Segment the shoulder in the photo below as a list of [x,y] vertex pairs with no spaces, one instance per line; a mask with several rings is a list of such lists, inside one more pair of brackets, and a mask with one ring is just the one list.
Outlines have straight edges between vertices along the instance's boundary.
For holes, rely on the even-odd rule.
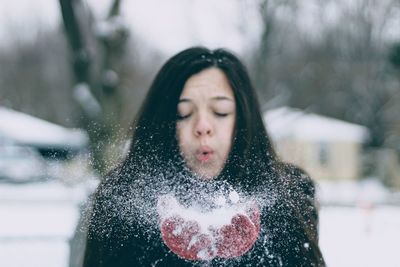
[[277,165],[279,165],[280,169],[285,177],[286,183],[292,187],[292,188],[300,191],[309,197],[314,198],[315,196],[315,183],[314,181],[306,171],[299,167],[293,164],[284,162],[281,162]]

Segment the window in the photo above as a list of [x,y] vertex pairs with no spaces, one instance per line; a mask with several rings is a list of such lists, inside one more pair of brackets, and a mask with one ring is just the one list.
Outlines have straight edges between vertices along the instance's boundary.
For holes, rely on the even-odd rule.
[[320,166],[324,166],[324,167],[328,165],[329,161],[329,147],[327,143],[325,142],[320,142],[317,146],[317,161]]

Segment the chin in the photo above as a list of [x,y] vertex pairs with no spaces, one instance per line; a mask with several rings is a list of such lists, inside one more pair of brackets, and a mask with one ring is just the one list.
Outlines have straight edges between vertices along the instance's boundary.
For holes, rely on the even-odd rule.
[[195,174],[200,178],[204,180],[212,180],[219,175],[219,171],[202,170],[194,170]]
[[199,177],[203,180],[212,180],[216,177],[215,176],[211,175],[202,174],[204,175],[199,175]]

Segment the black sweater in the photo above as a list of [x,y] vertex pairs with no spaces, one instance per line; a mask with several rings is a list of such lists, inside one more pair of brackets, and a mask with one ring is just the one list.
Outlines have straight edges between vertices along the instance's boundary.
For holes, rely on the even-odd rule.
[[134,222],[126,223],[122,217],[104,208],[104,198],[96,196],[91,218],[108,226],[106,231],[97,229],[94,225],[89,225],[84,262],[84,267],[101,267],[156,266],[296,266],[324,266],[324,262],[318,246],[318,236],[317,232],[318,214],[314,199],[314,185],[310,178],[300,170],[292,166],[287,168],[287,173],[292,177],[293,185],[288,185],[288,194],[277,198],[273,204],[265,206],[261,212],[261,232],[256,242],[250,251],[237,258],[229,259],[216,258],[210,261],[190,261],[182,259],[168,249],[161,238],[161,234],[157,231],[147,232],[142,225]]

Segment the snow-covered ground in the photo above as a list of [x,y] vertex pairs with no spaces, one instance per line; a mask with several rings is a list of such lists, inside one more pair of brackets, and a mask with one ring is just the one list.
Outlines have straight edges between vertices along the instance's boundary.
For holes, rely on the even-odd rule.
[[383,266],[388,267],[400,266],[400,262],[397,254],[400,246],[400,207],[382,206],[378,206],[374,208],[334,207],[322,207],[320,214],[320,245],[328,266],[337,267],[352,267],[356,266],[371,267]]
[[90,187],[89,186],[71,187],[67,187],[60,183],[54,182],[47,183],[25,184],[0,184],[0,266],[5,267],[22,267],[27,266],[56,267],[68,266],[69,250],[69,238],[73,235],[79,216],[78,204],[84,200]]
[[[78,205],[93,186],[68,187],[56,182],[20,185],[0,184],[0,266],[9,267],[59,267],[68,266],[69,252],[69,242],[79,217]],[[400,246],[400,206],[376,205],[371,205],[347,206],[322,206],[320,213],[320,245],[328,265],[332,267],[361,266],[365,267],[380,266],[390,267],[399,266],[397,251]]]

